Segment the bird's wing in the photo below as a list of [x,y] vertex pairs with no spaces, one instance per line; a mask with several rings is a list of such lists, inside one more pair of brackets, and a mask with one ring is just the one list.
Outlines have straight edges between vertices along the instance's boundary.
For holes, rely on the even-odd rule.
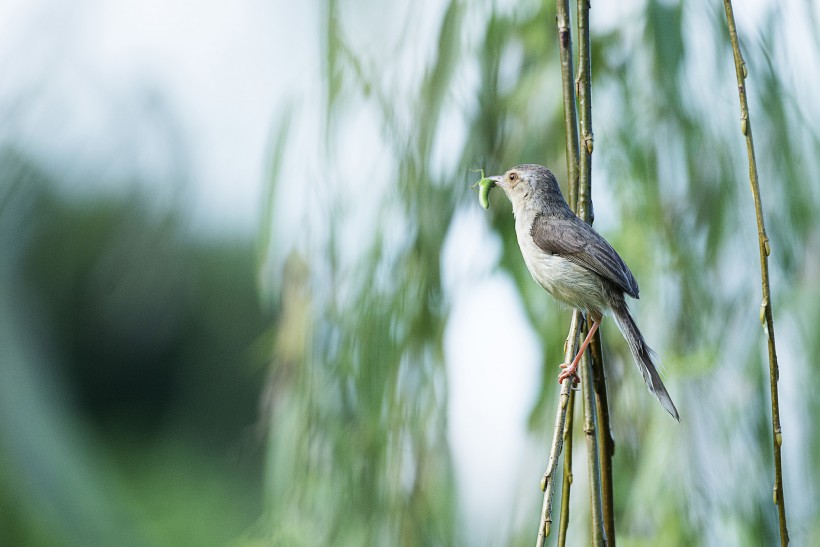
[[530,233],[536,245],[546,253],[560,256],[597,273],[622,289],[625,293],[634,298],[638,298],[639,291],[637,283],[629,269],[612,246],[589,225],[573,215],[566,217],[548,217],[540,213],[534,219]]

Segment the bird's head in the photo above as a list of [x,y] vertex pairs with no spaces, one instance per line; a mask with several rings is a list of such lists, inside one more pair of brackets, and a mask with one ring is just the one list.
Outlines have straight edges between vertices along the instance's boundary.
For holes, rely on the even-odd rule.
[[567,206],[554,175],[549,169],[537,164],[523,164],[512,168],[503,175],[490,177],[505,193],[513,206],[515,212],[530,208],[540,211],[552,207],[566,208]]

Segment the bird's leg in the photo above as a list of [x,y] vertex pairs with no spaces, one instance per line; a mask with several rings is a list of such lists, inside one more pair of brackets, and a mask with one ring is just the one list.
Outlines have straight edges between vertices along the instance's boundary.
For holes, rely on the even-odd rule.
[[581,358],[584,352],[588,346],[593,336],[597,330],[600,324],[601,318],[590,318],[592,324],[586,337],[581,345],[577,354],[571,364],[562,363],[559,367],[563,369],[558,378],[559,385],[565,378],[573,378],[574,383],[578,381],[576,371]]

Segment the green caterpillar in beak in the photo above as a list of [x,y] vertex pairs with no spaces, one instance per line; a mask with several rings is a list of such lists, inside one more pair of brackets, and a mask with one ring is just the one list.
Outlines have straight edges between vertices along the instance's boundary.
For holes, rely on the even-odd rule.
[[470,187],[474,188],[477,184],[479,187],[479,202],[484,209],[488,209],[489,205],[489,191],[496,185],[495,181],[489,178],[485,178],[483,168],[480,172],[482,178]]

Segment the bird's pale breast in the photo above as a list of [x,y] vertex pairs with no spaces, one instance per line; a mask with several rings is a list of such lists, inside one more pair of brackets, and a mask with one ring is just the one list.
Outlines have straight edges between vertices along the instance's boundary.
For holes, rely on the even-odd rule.
[[608,300],[600,276],[584,267],[557,255],[547,254],[536,245],[527,231],[520,231],[518,239],[522,254],[528,269],[534,279],[538,283],[557,300],[570,307],[592,312],[599,316],[608,309]]

